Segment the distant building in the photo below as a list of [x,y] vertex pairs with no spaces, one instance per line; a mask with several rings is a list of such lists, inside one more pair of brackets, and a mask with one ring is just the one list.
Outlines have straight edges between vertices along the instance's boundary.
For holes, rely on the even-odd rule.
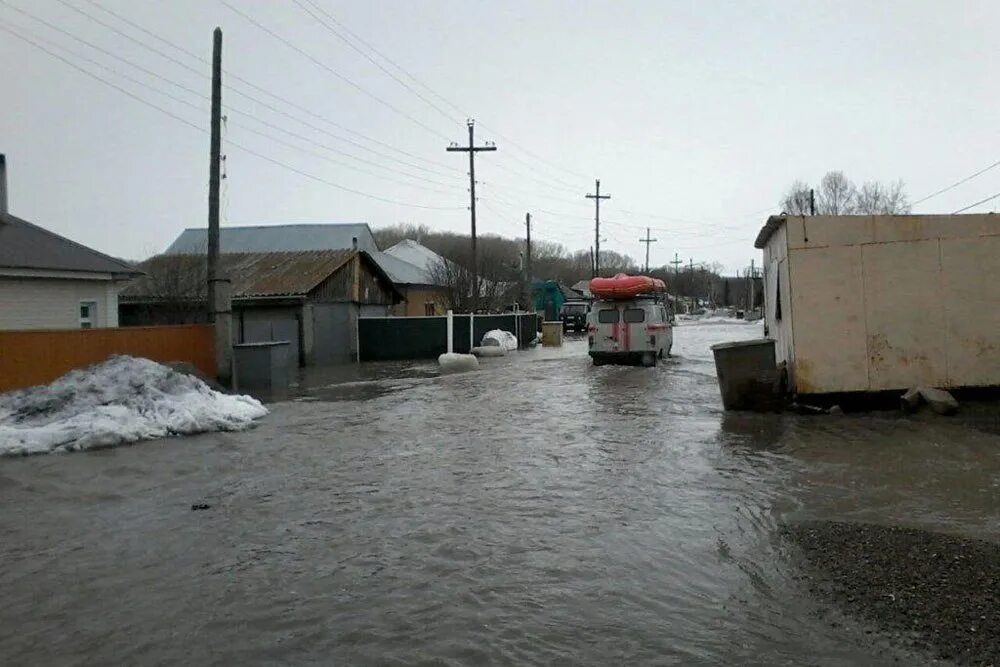
[[806,394],[898,390],[920,385],[945,388],[1000,386],[1000,215],[830,216],[770,216],[758,235],[754,246],[764,251],[765,334],[775,339],[777,362],[786,362],[792,391]]
[[401,316],[431,316],[444,314],[450,306],[447,285],[442,284],[441,269],[447,260],[418,242],[410,239],[405,239],[378,254],[378,260],[393,279],[396,286],[403,296],[403,301],[394,308],[393,314]]
[[6,157],[0,154],[0,329],[61,329],[114,327],[118,325],[118,294],[124,283],[140,273],[131,265],[91,249],[10,214],[7,207]]
[[[385,316],[401,298],[391,279],[366,251],[349,250],[225,253],[220,256],[221,271],[231,279],[234,343],[245,343],[284,340],[289,341],[291,356],[301,365],[337,364],[357,360],[357,319],[363,316]],[[207,259],[205,255],[175,254],[155,256],[141,265],[146,274],[129,285],[122,293],[121,316],[123,325],[163,324],[205,321]]]
[[590,280],[580,280],[572,285],[571,288],[574,292],[578,293],[584,300],[593,300],[593,296],[590,290]]
[[[324,250],[357,250],[366,252],[392,280],[404,300],[394,306],[391,315],[442,315],[448,307],[444,289],[434,282],[432,266],[442,258],[415,241],[404,240],[384,252],[380,250],[368,223],[312,223],[246,226],[229,226],[220,228],[220,246],[223,253],[247,253],[280,251],[293,252]],[[203,228],[187,228],[165,251],[166,255],[191,254],[205,254],[207,247],[207,230]]]

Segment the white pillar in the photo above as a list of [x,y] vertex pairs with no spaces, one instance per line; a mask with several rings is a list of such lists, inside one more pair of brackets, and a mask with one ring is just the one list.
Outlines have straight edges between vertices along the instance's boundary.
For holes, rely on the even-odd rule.
[[453,311],[449,309],[447,312],[447,351],[449,354],[453,353]]

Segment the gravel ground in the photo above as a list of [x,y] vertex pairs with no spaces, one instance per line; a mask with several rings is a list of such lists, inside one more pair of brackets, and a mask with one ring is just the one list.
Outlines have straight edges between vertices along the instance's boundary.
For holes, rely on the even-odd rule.
[[804,556],[804,579],[810,591],[837,604],[847,613],[860,617],[895,641],[929,651],[937,657],[960,664],[981,665],[1000,665],[1000,544],[899,527],[833,522],[805,522],[784,527],[783,532]]

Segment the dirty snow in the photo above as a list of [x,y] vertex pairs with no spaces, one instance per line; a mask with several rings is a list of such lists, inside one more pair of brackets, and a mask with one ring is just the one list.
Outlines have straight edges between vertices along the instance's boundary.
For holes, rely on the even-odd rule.
[[508,351],[512,351],[517,350],[518,345],[516,336],[512,333],[504,330],[497,329],[491,330],[485,333],[482,340],[482,346],[498,346],[502,347]]
[[249,396],[229,395],[213,390],[202,380],[147,359],[117,355],[102,363],[68,373],[52,383],[0,395],[0,456],[20,455],[82,450],[126,444],[165,436],[244,429],[268,412],[262,404]]

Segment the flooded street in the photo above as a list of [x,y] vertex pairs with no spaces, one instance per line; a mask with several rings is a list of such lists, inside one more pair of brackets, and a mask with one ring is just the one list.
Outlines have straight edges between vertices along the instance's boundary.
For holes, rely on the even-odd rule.
[[833,622],[820,603],[803,592],[778,530],[784,522],[830,519],[895,524],[993,540],[1000,540],[1000,425],[994,413],[970,408],[953,420],[886,413],[859,416],[727,415],[722,410],[709,345],[760,336],[760,325],[709,321],[676,328],[674,357],[654,369],[590,365],[584,340],[484,361],[480,372],[438,378],[435,362],[364,366],[312,377],[298,399],[271,405],[272,413],[250,432],[210,434],[79,454],[0,459],[0,663],[7,665],[144,664],[882,664],[922,661],[870,638],[860,624]]

